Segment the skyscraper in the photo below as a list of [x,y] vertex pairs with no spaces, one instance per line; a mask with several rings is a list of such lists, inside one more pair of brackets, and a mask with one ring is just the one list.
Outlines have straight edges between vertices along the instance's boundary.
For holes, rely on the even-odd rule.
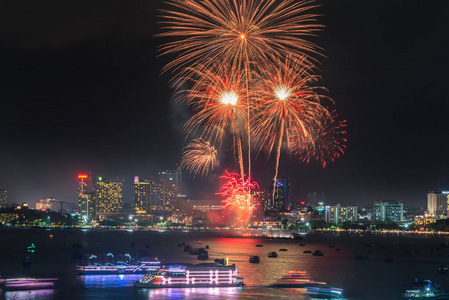
[[82,219],[86,222],[88,222],[96,218],[96,199],[94,189],[94,180],[91,173],[87,174],[82,174],[78,175],[78,209]]
[[123,206],[123,186],[124,180],[119,178],[115,179],[111,179],[100,177],[98,177],[96,181],[95,187],[96,209],[97,219],[103,220],[108,218],[113,217],[120,213]]
[[449,192],[447,191],[430,191],[427,195],[427,212],[430,214],[435,214],[436,218],[439,219],[444,219],[448,217],[448,210]]
[[150,211],[159,211],[163,210],[164,205],[163,198],[163,193],[162,184],[159,182],[151,179],[150,184]]
[[6,190],[2,188],[0,188],[0,207],[4,207],[7,206],[7,190]]
[[151,184],[149,180],[139,181],[139,177],[135,175],[134,179],[133,188],[133,208],[139,213],[146,213],[150,211],[150,200],[151,188]]
[[[273,203],[271,204],[272,208],[273,209],[279,211],[288,211],[290,208],[290,183],[289,178],[284,177],[281,179],[277,179],[275,185],[275,195]],[[269,198],[273,199],[272,194],[273,196],[273,187],[274,186],[270,185],[270,192],[271,196]]]
[[177,195],[182,193],[182,168],[178,168],[175,170],[168,170],[164,172],[159,172],[160,181],[162,188],[162,192],[163,210],[173,210],[176,200]]

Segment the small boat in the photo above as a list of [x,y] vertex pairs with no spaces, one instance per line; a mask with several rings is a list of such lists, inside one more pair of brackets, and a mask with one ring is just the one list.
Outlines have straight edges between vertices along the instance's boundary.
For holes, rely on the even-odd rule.
[[318,250],[316,250],[311,254],[314,256],[324,256],[324,253],[317,249]]
[[203,253],[199,253],[197,257],[198,260],[208,260],[209,257],[207,251],[206,253],[202,252]]
[[288,251],[288,249],[282,248],[280,249],[278,250],[280,251]]
[[224,258],[220,259],[218,259],[218,258],[214,260],[214,263],[217,265],[225,265],[225,260]]
[[299,246],[307,246],[304,244],[299,244]]
[[426,299],[445,300],[449,299],[449,293],[442,289],[440,285],[433,283],[429,280],[415,279],[412,283],[412,289],[406,291],[401,295],[401,299],[415,299],[413,300],[422,299]]
[[308,254],[313,252],[309,250],[305,250],[304,252],[303,250],[303,253],[307,253]]
[[31,261],[30,257],[24,257],[23,261],[22,265],[23,263],[23,266],[29,266],[31,265]]
[[263,247],[263,245],[259,244],[257,244],[256,247]]
[[438,274],[447,274],[449,270],[449,267],[443,264],[439,266],[438,269]]
[[252,263],[260,263],[260,260],[259,256],[252,256],[249,258],[249,262]]
[[269,254],[268,252],[268,257],[274,258],[278,257],[277,253],[275,252],[270,252]]
[[207,244],[205,248],[208,249],[209,249],[209,246]]

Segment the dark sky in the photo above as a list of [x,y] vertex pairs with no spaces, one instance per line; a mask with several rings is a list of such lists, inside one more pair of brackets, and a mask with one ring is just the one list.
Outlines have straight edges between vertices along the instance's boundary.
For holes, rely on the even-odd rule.
[[[161,68],[171,57],[157,57],[156,48],[162,41],[152,36],[159,31],[156,22],[156,9],[162,7],[161,0],[78,0],[8,1],[0,0],[0,70],[2,78],[0,93],[0,187],[8,189],[10,202],[28,202],[33,204],[41,198],[53,196],[60,200],[75,202],[77,196],[76,175],[87,170],[104,177],[124,177],[127,185],[126,202],[131,202],[130,188],[133,176],[157,176],[157,172],[174,167],[180,160],[186,136],[181,127],[190,114],[184,105],[173,101],[168,75],[160,75]],[[427,190],[449,189],[448,99],[449,1],[345,0],[320,0],[316,13],[323,14],[319,21],[327,26],[315,41],[325,50],[321,68],[322,84],[328,88],[340,115],[348,121],[348,144],[344,157],[324,169],[316,165],[305,165],[287,157],[282,158],[280,172],[290,177],[293,189],[292,200],[299,200],[309,191],[323,191],[328,202],[367,204],[380,198],[403,201],[406,206],[425,206]],[[207,179],[187,181],[188,196],[193,199],[211,198],[217,187],[216,180],[226,166],[222,166]],[[266,189],[274,171],[274,164],[261,157],[255,161],[255,178]]]

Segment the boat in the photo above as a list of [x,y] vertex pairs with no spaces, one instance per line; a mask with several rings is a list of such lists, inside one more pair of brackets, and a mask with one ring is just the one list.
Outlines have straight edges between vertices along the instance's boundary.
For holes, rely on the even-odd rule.
[[151,271],[159,269],[161,262],[159,261],[141,261],[136,264],[130,265],[119,260],[116,264],[107,263],[103,265],[99,263],[97,263],[86,265],[77,265],[76,270],[79,274],[84,275],[98,275],[121,274],[145,274]]
[[314,296],[313,299],[320,298],[324,298],[329,299],[330,296],[333,299],[339,298],[343,298],[343,290],[329,285],[324,282],[319,282],[312,280],[308,273],[303,271],[294,270],[292,271],[288,271],[283,273],[279,279],[274,283],[270,285],[270,287],[279,288],[299,288],[303,293]]
[[448,266],[447,266],[443,264],[439,266],[438,269],[438,274],[444,274],[448,273],[449,270]]
[[288,251],[288,249],[282,248],[280,249],[278,250],[280,251]]
[[257,244],[256,247],[263,247],[263,245],[259,244]]
[[311,254],[314,256],[324,256],[324,253],[317,249],[318,250],[316,250]]
[[302,252],[308,254],[311,253],[313,252],[309,250],[306,250]]
[[207,252],[202,252],[198,254],[197,259],[200,260],[208,260],[209,257]]
[[407,290],[401,295],[401,299],[432,299],[445,300],[449,299],[449,293],[442,289],[440,285],[434,283],[430,280],[416,279],[412,281],[412,289]]
[[0,280],[0,288],[6,290],[26,290],[45,289],[54,287],[54,281],[58,281],[58,278],[12,278]]
[[307,246],[304,244],[299,244],[299,246]]
[[26,256],[28,257],[24,257],[23,262],[22,261],[23,266],[29,266],[31,265],[31,261],[30,257]]
[[277,253],[275,252],[270,252],[269,254],[268,252],[268,257],[274,258],[278,257]]
[[260,260],[259,256],[252,256],[249,258],[249,262],[252,263],[260,263]]
[[235,287],[244,286],[243,280],[241,277],[237,277],[238,272],[235,264],[229,265],[219,265],[212,263],[203,263],[201,264],[167,264],[163,265],[157,270],[150,272],[139,280],[134,282],[134,287],[139,288],[180,288],[203,287]]

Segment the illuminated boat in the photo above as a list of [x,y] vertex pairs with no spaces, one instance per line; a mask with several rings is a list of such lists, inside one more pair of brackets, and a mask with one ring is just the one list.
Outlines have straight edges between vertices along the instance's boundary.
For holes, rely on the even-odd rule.
[[141,288],[178,288],[201,287],[235,287],[244,286],[242,278],[236,276],[238,273],[235,265],[219,265],[212,263],[204,263],[202,264],[167,264],[162,266],[159,270],[150,272],[139,280],[134,282],[134,287]]
[[412,289],[408,290],[402,294],[401,299],[426,299],[445,300],[449,299],[449,294],[445,291],[438,285],[429,280],[425,280],[415,279],[412,283]]
[[59,280],[56,278],[39,278],[41,279],[33,278],[12,278],[0,280],[0,288],[6,290],[26,290],[43,289],[54,288],[54,281]]
[[117,264],[110,264],[110,263],[103,265],[97,263],[89,265],[82,265],[76,266],[76,270],[79,274],[84,275],[98,275],[129,274],[145,274],[150,271],[154,271],[160,269],[161,261],[144,261],[137,263],[139,264],[130,265],[124,262],[119,261]]

